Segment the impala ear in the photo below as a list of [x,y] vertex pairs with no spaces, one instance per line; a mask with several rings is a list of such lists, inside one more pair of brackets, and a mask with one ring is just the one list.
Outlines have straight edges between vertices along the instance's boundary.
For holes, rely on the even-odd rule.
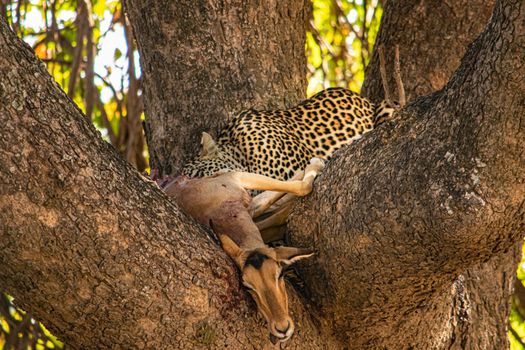
[[287,265],[290,265],[294,263],[299,260],[313,256],[316,253],[312,250],[303,248],[287,247],[277,247],[273,249],[276,251],[276,260]]
[[218,236],[222,247],[229,257],[233,259],[238,266],[241,267],[241,260],[243,251],[242,250],[231,238],[224,234]]
[[211,157],[216,155],[218,151],[218,148],[215,142],[211,136],[211,135],[205,132],[202,132],[201,144],[202,148],[200,155],[200,156],[204,156]]

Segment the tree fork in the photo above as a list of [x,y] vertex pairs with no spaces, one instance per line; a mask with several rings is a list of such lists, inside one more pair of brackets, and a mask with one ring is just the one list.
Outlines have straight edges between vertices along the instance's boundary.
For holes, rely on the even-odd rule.
[[[269,342],[263,319],[257,318],[255,307],[240,285],[236,269],[228,257],[196,224],[181,213],[160,190],[145,180],[106,143],[73,103],[51,78],[42,63],[34,56],[29,47],[16,37],[1,18],[0,23],[0,173],[0,273],[1,289],[14,296],[16,304],[29,311],[70,347],[80,349],[121,348],[151,348],[168,349],[212,345],[222,348],[262,347]],[[336,346],[329,336],[320,337],[306,310],[292,292],[291,306],[301,334],[291,340],[289,347],[317,349]]]
[[[0,30],[1,83],[0,102],[0,171],[2,175],[0,221],[2,235],[0,263],[8,268],[0,270],[2,284],[28,309],[52,326],[65,341],[78,348],[146,346],[151,347],[190,347],[199,339],[213,337],[215,346],[262,346],[264,331],[253,317],[242,318],[252,310],[239,286],[231,264],[219,250],[152,187],[141,180],[97,135],[29,52],[1,23]],[[307,281],[320,308],[320,332],[315,330],[304,311],[298,311],[304,332],[294,338],[290,348],[339,347],[329,339],[334,333],[353,347],[366,344],[437,348],[450,341],[451,328],[466,326],[447,324],[451,311],[447,288],[459,271],[483,260],[495,265],[503,252],[519,241],[519,231],[523,232],[523,217],[507,220],[523,199],[523,158],[514,169],[506,169],[523,146],[523,105],[515,102],[523,99],[523,65],[510,65],[512,56],[523,57],[523,45],[509,45],[505,31],[493,24],[509,15],[524,16],[519,1],[500,2],[489,31],[501,33],[501,42],[474,45],[472,53],[496,47],[507,54],[508,62],[496,66],[506,83],[491,89],[493,75],[483,70],[482,54],[467,56],[465,66],[483,73],[475,76],[465,68],[445,90],[409,106],[405,119],[372,133],[339,154],[321,180],[312,199],[299,227],[299,216],[294,223],[320,252],[309,270],[319,279]],[[449,146],[425,144],[421,139],[439,132],[443,121],[447,129]],[[502,130],[495,128],[501,120],[484,130],[473,130],[472,121],[485,126],[483,118],[508,117]],[[480,140],[496,130],[497,144],[469,146],[465,141]],[[506,144],[506,158],[485,159],[490,152],[498,152]],[[508,205],[495,197],[509,193],[509,183],[515,183]],[[459,183],[474,187],[467,199],[465,189],[453,186]],[[472,227],[459,232],[452,229],[472,220]],[[497,176],[504,185],[484,189]],[[460,209],[475,209],[468,218],[460,217]],[[463,86],[473,93],[471,101],[460,93]],[[483,217],[487,206],[496,209],[493,217]],[[479,103],[480,94],[475,85],[490,93]],[[414,201],[413,193],[426,190],[420,201]],[[407,188],[407,179],[419,174],[414,185]],[[451,214],[446,231],[438,225]],[[437,188],[422,186],[437,178]],[[512,29],[523,17],[506,22]],[[425,220],[435,213],[441,215],[436,222]],[[483,222],[500,217],[484,230]],[[413,330],[428,330],[418,339]],[[396,176],[397,184],[387,183],[386,178]],[[437,163],[431,157],[441,153]],[[436,199],[430,195],[441,189]]]

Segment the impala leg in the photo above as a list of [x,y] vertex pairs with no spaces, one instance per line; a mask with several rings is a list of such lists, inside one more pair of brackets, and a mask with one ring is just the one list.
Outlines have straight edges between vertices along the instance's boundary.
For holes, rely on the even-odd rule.
[[256,225],[260,231],[262,231],[271,227],[279,226],[285,224],[288,217],[291,211],[292,203],[288,201],[288,203],[284,205],[275,212],[268,217],[260,221],[256,222]]
[[271,242],[282,240],[284,240],[286,233],[286,225],[282,225],[280,226],[274,226],[261,231],[261,236],[264,242],[267,244]]
[[256,223],[257,226],[265,243],[284,239],[286,232],[286,225],[287,219],[291,211],[292,207],[292,202],[288,202],[282,206],[279,210],[272,214],[268,217]]
[[298,196],[288,193],[282,197],[268,208],[264,213],[269,213],[277,211],[282,206],[296,198]]
[[238,172],[234,174],[235,178],[242,187],[248,190],[267,190],[292,193],[299,196],[303,196],[311,192],[313,182],[318,173],[324,168],[324,162],[320,159],[314,157],[305,170],[305,174],[303,180],[285,181],[276,180],[266,176],[244,172]]
[[[283,196],[286,197],[291,195],[282,192],[270,191],[266,191],[253,198],[253,199],[248,210],[251,214],[252,218],[258,217],[277,201],[281,202]],[[304,176],[304,171],[300,171],[294,175],[294,177],[290,180],[302,180]]]
[[270,191],[266,191],[253,198],[248,209],[251,215],[254,219],[258,217],[266,211],[273,204],[286,194],[283,192]]

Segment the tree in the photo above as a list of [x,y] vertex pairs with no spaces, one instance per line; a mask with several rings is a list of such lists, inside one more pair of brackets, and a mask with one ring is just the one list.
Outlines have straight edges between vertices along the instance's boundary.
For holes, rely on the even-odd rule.
[[[318,183],[320,189],[296,211],[301,214],[291,220],[298,244],[315,245],[320,251],[321,268],[308,268],[306,284],[315,287],[311,294],[319,296],[317,306],[332,316],[340,326],[341,333],[358,340],[354,344],[355,348],[466,348],[483,349],[508,347],[506,324],[509,297],[523,231],[523,186],[513,187],[523,181],[524,158],[521,154],[523,130],[520,126],[520,100],[523,95],[523,85],[518,89],[512,102],[498,94],[507,94],[500,87],[510,82],[522,66],[518,63],[524,53],[508,42],[513,53],[507,57],[492,48],[507,34],[494,21],[472,46],[450,82],[443,90],[415,101],[401,115],[397,126],[382,130],[365,141],[348,149],[330,166]],[[408,2],[388,2],[378,44],[398,44],[406,51],[403,68],[413,97],[418,90],[430,91],[436,83],[438,88],[446,80],[435,80],[436,68],[421,64],[417,75],[412,73],[414,58],[422,57],[421,47],[429,56],[440,54],[449,64],[439,69],[444,79],[455,69],[458,46],[428,40],[416,27],[428,23],[419,10],[417,24],[401,10],[411,6]],[[379,82],[369,80],[364,87],[376,99],[383,94]],[[488,198],[493,186],[502,185],[507,180],[509,188],[494,201]],[[505,219],[496,217],[489,203],[506,206],[510,216]],[[516,221],[515,226],[500,231],[488,223],[499,220]],[[428,10],[430,26],[442,31],[451,31],[449,26],[436,27],[432,20],[440,17],[438,12]],[[510,10],[510,4],[498,3],[494,13],[495,18]],[[334,285],[334,291],[319,290],[319,279]],[[500,243],[504,236],[517,238],[517,245]],[[395,26],[394,38],[386,35],[387,28]],[[378,71],[377,57],[368,71]],[[461,32],[460,41],[468,40],[469,32]],[[477,17],[487,13],[478,7]],[[500,66],[509,65],[506,72],[498,70]],[[512,36],[524,28],[516,26]],[[502,158],[509,162],[505,166],[499,162]],[[500,172],[510,171],[505,176],[495,175]],[[348,237],[342,243],[337,237]],[[448,36],[438,34],[435,39]],[[340,306],[348,305],[346,312]],[[501,142],[500,137],[510,143]]]
[[[489,26],[470,48],[457,72],[443,90],[413,102],[402,112],[398,121],[372,133],[339,153],[320,179],[314,195],[300,204],[300,211],[292,219],[293,239],[318,250],[318,258],[308,266],[307,281],[316,308],[308,310],[293,293],[292,309],[299,329],[289,348],[343,347],[440,348],[450,345],[472,348],[475,334],[454,332],[466,325],[448,323],[453,302],[468,302],[448,295],[449,287],[462,272],[482,262],[500,258],[521,239],[524,217],[523,103],[525,92],[523,50],[525,10],[518,0],[502,0],[497,3]],[[1,23],[0,32],[1,83],[0,102],[0,168],[3,184],[0,188],[2,248],[0,279],[22,305],[31,310],[73,347],[189,347],[197,343],[236,347],[261,346],[266,340],[262,324],[253,317],[253,306],[240,287],[233,265],[200,229],[177,211],[156,189],[146,183],[105,144],[64,94],[59,91],[31,53]],[[460,344],[454,343],[454,336],[469,334]]]

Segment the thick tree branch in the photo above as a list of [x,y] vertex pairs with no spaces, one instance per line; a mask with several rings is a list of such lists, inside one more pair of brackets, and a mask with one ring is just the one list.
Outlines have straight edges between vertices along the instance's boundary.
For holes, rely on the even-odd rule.
[[[358,341],[353,343],[354,348],[407,348],[414,342],[421,327],[429,328],[428,348],[443,346],[450,338],[448,319],[449,289],[451,282],[466,269],[493,258],[500,257],[511,249],[524,233],[525,163],[523,152],[525,145],[525,69],[523,59],[525,55],[525,10],[520,0],[498,2],[490,25],[470,49],[460,68],[445,89],[411,104],[400,114],[397,122],[367,135],[360,141],[341,151],[328,166],[312,196],[300,205],[291,223],[298,244],[313,247],[319,251],[318,258],[306,275],[320,309],[332,317],[341,337]],[[423,310],[429,323],[422,325],[421,314]]]
[[[400,52],[402,75],[407,93],[407,101],[440,89],[446,84],[457,67],[465,51],[466,46],[480,33],[483,27],[488,21],[494,4],[493,0],[486,1],[477,0],[469,2],[467,7],[462,1],[403,0],[383,2],[383,14],[371,61],[366,70],[366,78],[361,92],[375,101],[381,100],[383,96],[383,89],[379,79],[378,46],[383,45],[386,50],[387,66],[392,67],[394,59],[394,47],[400,44]],[[389,85],[394,85],[394,76],[389,75]]]

